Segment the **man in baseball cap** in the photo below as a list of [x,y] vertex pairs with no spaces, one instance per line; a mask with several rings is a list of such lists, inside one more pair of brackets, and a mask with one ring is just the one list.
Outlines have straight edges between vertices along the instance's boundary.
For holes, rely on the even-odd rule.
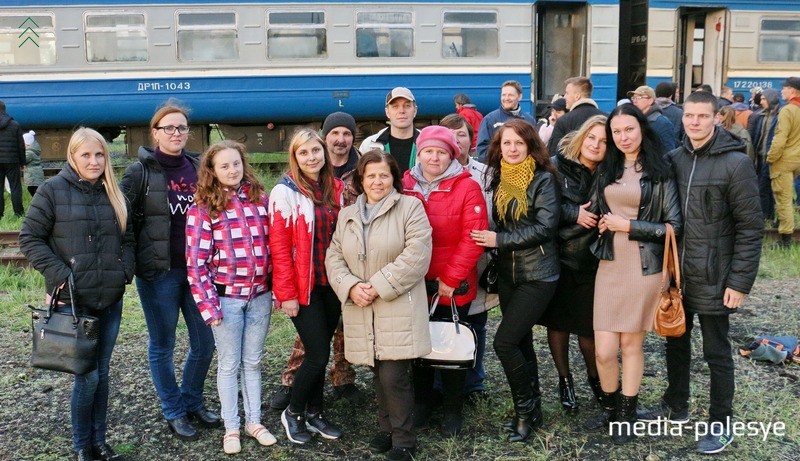
[[647,118],[649,124],[654,129],[660,140],[662,146],[665,152],[673,149],[678,146],[679,142],[677,135],[678,132],[670,120],[664,115],[660,106],[655,104],[656,98],[655,92],[650,86],[641,86],[634,90],[627,93],[633,104],[642,111]]
[[397,87],[388,92],[385,101],[385,112],[389,122],[389,127],[385,128],[364,140],[359,148],[360,152],[365,153],[377,148],[395,157],[402,173],[411,168],[416,164],[417,147],[415,142],[419,132],[414,126],[414,119],[417,113],[417,105],[414,95],[407,87]]

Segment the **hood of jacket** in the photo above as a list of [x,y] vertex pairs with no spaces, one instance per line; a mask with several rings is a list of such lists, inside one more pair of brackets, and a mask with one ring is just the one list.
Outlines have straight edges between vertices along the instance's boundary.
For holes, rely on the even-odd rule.
[[4,112],[0,113],[0,130],[6,128],[10,123],[13,119],[11,116]]
[[674,101],[667,97],[657,97],[655,101],[654,107],[657,106],[662,109],[663,109],[672,105],[675,105]]
[[717,126],[713,135],[704,145],[697,149],[693,147],[691,141],[687,135],[683,139],[683,146],[689,154],[693,154],[698,156],[713,155],[718,155],[730,152],[737,152],[746,153],[746,144],[738,137],[732,134],[726,129]]
[[583,105],[588,105],[592,106],[596,108],[599,108],[598,104],[591,98],[582,98],[573,104],[573,106],[568,110],[570,111],[574,111],[578,106]]
[[762,98],[765,98],[768,103],[768,111],[774,113],[779,109],[780,99],[780,93],[778,90],[770,88],[763,91],[762,94]]
[[[431,192],[437,189],[442,182],[448,179],[465,175],[471,178],[470,173],[465,170],[464,166],[459,163],[457,159],[452,159],[450,164],[446,170],[438,177],[432,181],[428,181],[424,176],[422,170],[422,163],[417,163],[408,173],[414,181],[413,189],[422,194],[427,199]],[[404,188],[406,187],[404,183]]]

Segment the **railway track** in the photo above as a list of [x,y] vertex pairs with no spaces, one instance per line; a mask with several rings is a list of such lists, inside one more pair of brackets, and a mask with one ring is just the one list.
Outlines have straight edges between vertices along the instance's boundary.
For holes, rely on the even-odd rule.
[[[22,267],[28,267],[28,262],[19,250],[19,231],[0,231],[0,264],[5,265],[14,265]],[[764,237],[773,241],[778,239],[777,229],[766,229]],[[800,243],[800,229],[796,229],[793,235],[793,241]]]

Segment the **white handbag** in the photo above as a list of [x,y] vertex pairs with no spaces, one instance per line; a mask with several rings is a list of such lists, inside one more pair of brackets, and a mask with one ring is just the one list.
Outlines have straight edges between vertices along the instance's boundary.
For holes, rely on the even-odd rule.
[[[455,300],[451,297],[451,306],[452,320],[446,319],[430,319],[429,324],[432,350],[430,354],[416,360],[418,365],[445,369],[470,369],[474,367],[476,358],[476,336],[473,330],[467,323],[460,321],[455,304]],[[434,314],[440,298],[437,293],[432,300],[429,315]]]

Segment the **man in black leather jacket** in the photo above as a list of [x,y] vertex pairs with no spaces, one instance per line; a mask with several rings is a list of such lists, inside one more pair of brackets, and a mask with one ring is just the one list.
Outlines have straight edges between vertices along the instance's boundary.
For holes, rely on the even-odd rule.
[[680,337],[667,339],[666,353],[669,384],[659,407],[639,414],[639,420],[669,419],[684,422],[689,420],[688,406],[691,350],[690,339],[695,313],[699,318],[703,342],[703,352],[710,369],[709,432],[698,441],[697,450],[708,454],[721,452],[734,439],[730,425],[734,390],[734,367],[728,335],[730,314],[735,312],[754,283],[759,263],[764,222],[759,200],[757,178],[752,162],[746,156],[744,143],[713,123],[718,108],[716,98],[709,93],[695,92],[685,100],[683,122],[686,135],[683,145],[669,153],[678,184],[684,220],[684,232],[679,244],[686,316],[686,333]]

